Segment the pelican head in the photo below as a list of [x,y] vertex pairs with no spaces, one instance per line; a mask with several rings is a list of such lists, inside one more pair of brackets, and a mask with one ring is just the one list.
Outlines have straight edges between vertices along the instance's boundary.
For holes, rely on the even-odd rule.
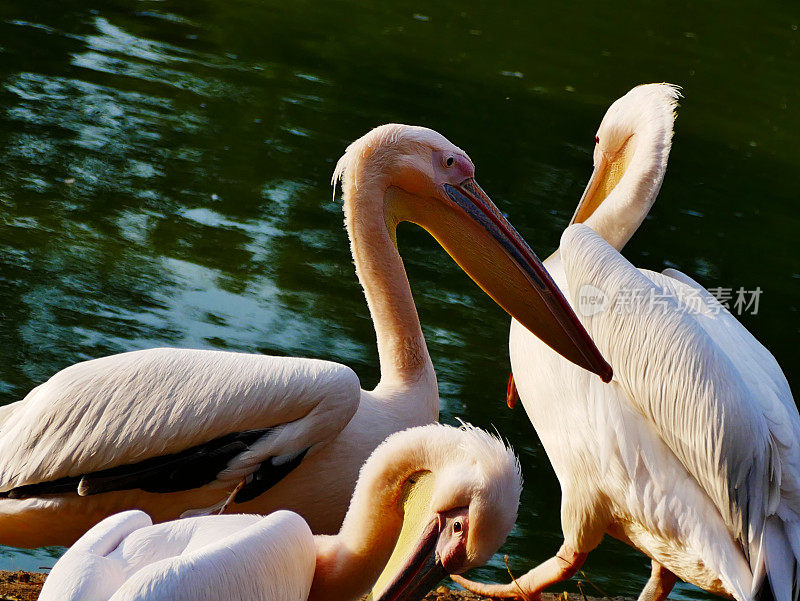
[[371,587],[373,601],[418,601],[441,579],[483,564],[501,547],[516,520],[522,486],[521,471],[514,453],[498,438],[467,424],[458,428],[437,423],[408,429],[389,436],[372,454],[363,466],[346,516],[339,533],[331,537],[318,537],[317,567],[309,599],[359,599]]
[[[446,426],[434,425],[416,429],[410,436],[428,436],[430,476],[429,502],[418,507],[420,515],[407,517],[422,525],[422,532],[404,553],[400,548],[400,564],[376,601],[415,601],[422,598],[439,580],[448,575],[459,574],[485,563],[502,545],[515,523],[522,485],[520,467],[512,451],[500,440],[479,429],[466,425],[459,429]],[[391,448],[393,441],[389,439],[386,446]]]
[[[669,83],[639,85],[613,103],[607,111],[596,133],[593,158],[594,170],[573,217],[571,223],[586,223],[618,249],[622,248],[648,213],[659,191],[664,175],[671,146],[676,105],[681,95],[678,87]],[[602,211],[597,210],[604,204]]]
[[333,184],[342,181],[347,223],[372,221],[373,227],[385,227],[396,245],[396,226],[403,221],[412,222],[428,230],[471,278],[504,309],[555,350],[577,364],[598,374],[607,382],[611,376],[611,370],[568,305],[562,294],[532,250],[492,202],[475,180],[475,167],[467,154],[440,134],[427,128],[395,124],[388,124],[376,128],[350,145],[338,163],[333,176]]

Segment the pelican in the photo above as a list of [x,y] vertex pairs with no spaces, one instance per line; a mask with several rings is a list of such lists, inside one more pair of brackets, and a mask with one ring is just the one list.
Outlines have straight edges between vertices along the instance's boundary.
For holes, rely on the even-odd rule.
[[800,420],[786,378],[772,355],[700,284],[672,268],[661,273],[636,269],[619,254],[652,206],[665,174],[678,90],[665,84],[639,86],[611,105],[597,133],[592,177],[557,252],[544,263],[582,317],[585,325],[616,373],[610,385],[599,386],[542,346],[514,320],[509,337],[512,372],[520,398],[556,472],[562,490],[561,517],[564,542],[555,556],[508,585],[486,585],[457,580],[473,591],[501,598],[534,597],[546,587],[571,577],[607,533],[640,550],[652,560],[651,575],[640,596],[640,601],[664,601],[678,578],[737,601],[774,597],[778,601],[797,599],[800,547]]
[[15,546],[69,545],[100,519],[128,508],[142,509],[158,523],[195,510],[230,506],[237,512],[268,514],[277,509],[290,509],[302,515],[315,533],[334,533],[341,525],[361,464],[384,438],[395,431],[436,421],[438,414],[437,383],[395,239],[396,224],[409,220],[427,229],[467,272],[498,303],[559,352],[609,380],[611,371],[537,258],[474,180],[474,166],[465,152],[431,129],[393,124],[380,126],[350,145],[336,167],[332,183],[342,182],[346,225],[356,269],[375,326],[381,370],[381,381],[373,391],[361,391],[358,377],[347,367],[329,362],[216,351],[167,348],[129,352],[80,363],[64,369],[16,403],[0,408],[0,543]]
[[341,530],[335,536],[313,535],[309,525],[296,513],[283,510],[267,515],[218,515],[187,518],[155,525],[147,514],[137,509],[114,515],[94,526],[56,563],[41,592],[40,601],[205,601],[357,600],[367,593],[391,557],[404,523],[403,493],[425,474],[433,483],[423,513],[421,533],[376,601],[418,600],[446,574],[455,574],[485,563],[504,542],[516,519],[522,485],[520,469],[513,452],[500,440],[468,424],[461,428],[434,424],[396,432],[378,447],[363,466]]

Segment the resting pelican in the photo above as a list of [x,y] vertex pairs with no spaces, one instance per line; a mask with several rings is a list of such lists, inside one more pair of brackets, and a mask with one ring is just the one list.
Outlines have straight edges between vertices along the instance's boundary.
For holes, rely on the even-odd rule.
[[402,495],[424,473],[432,479],[431,495],[427,500],[421,534],[377,601],[418,600],[442,578],[485,563],[504,542],[516,519],[522,483],[519,465],[512,451],[497,438],[469,425],[459,428],[434,424],[394,433],[373,452],[361,471],[346,517],[338,534],[313,536],[308,524],[296,513],[281,510],[265,517],[254,515],[223,515],[195,517],[154,525],[147,514],[136,509],[108,517],[90,530],[56,563],[41,592],[40,601],[138,601],[297,601],[301,599],[346,601],[360,599],[373,585],[392,554],[405,519]]
[[427,229],[474,280],[504,308],[562,354],[609,379],[610,370],[535,255],[474,181],[474,166],[465,153],[432,129],[384,124],[350,145],[337,165],[333,180],[343,184],[345,220],[356,268],[376,330],[382,380],[373,391],[361,391],[356,375],[345,366],[319,361],[204,350],[160,349],[130,352],[76,364],[61,371],[18,402],[0,409],[0,544],[29,547],[71,543],[100,519],[128,508],[143,509],[157,522],[176,518],[189,510],[220,505],[233,493],[235,511],[267,514],[277,509],[290,509],[305,517],[314,532],[336,533],[341,523],[362,462],[386,436],[398,430],[435,421],[439,415],[437,383],[395,239],[395,228],[400,221],[412,221]]
[[[572,225],[562,236],[560,250],[544,263],[582,315],[582,321],[614,368],[615,376],[610,385],[599,386],[546,349],[512,321],[510,350],[513,373],[520,397],[553,466],[562,489],[561,515],[564,543],[555,556],[516,580],[530,599],[549,585],[571,577],[606,533],[639,549],[653,560],[651,575],[639,600],[663,601],[679,578],[711,592],[744,601],[769,597],[770,589],[777,601],[797,599],[800,549],[800,420],[786,379],[772,355],[703,287],[679,271],[669,269],[662,273],[636,269],[618,253],[647,214],[661,185],[670,148],[677,89],[664,84],[639,86],[612,105],[599,127],[594,155],[595,170],[573,219],[586,225]],[[473,591],[510,598],[520,595],[517,586],[482,585],[460,581]]]

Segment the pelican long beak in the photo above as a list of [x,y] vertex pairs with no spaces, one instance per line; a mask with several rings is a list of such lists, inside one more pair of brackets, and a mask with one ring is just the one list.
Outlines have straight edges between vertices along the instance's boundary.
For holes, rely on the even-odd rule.
[[592,215],[618,184],[625,172],[633,155],[629,137],[613,157],[609,157],[605,154],[601,154],[594,168],[589,181],[579,202],[570,224],[583,223]]
[[604,359],[573,311],[560,290],[535,254],[472,177],[457,185],[443,184],[444,192],[453,204],[450,211],[438,211],[417,207],[423,214],[417,219],[408,217],[430,232],[473,280],[503,308],[533,333],[557,352],[574,363],[599,375],[603,381],[609,381],[613,374],[611,367]]
[[419,601],[441,580],[448,575],[437,557],[436,547],[440,532],[440,522],[437,515],[425,528],[413,551],[384,591],[375,601]]
[[600,205],[607,196],[610,191],[606,184],[608,180],[607,176],[609,169],[609,162],[603,157],[594,168],[592,174],[579,202],[575,212],[570,222],[570,226],[576,223],[584,223],[594,212]]

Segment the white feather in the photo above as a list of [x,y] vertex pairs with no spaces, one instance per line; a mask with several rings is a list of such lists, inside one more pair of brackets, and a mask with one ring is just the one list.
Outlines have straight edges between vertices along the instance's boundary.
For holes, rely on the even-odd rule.
[[[46,581],[39,599],[49,601],[303,601],[309,598],[348,601],[360,598],[374,584],[390,557],[404,519],[400,495],[410,477],[425,471],[434,478],[435,488],[424,518],[428,522],[447,512],[470,509],[464,557],[452,567],[465,570],[483,563],[501,546],[514,524],[521,490],[521,477],[516,456],[500,440],[467,424],[461,429],[436,424],[405,430],[391,436],[372,453],[362,469],[350,507],[339,535],[314,537],[307,523],[294,512],[278,511],[266,517],[254,515],[224,515],[195,517],[153,525],[148,515],[140,511],[128,511],[106,518],[81,537],[56,564]],[[444,528],[439,536],[447,541],[452,534]]]

